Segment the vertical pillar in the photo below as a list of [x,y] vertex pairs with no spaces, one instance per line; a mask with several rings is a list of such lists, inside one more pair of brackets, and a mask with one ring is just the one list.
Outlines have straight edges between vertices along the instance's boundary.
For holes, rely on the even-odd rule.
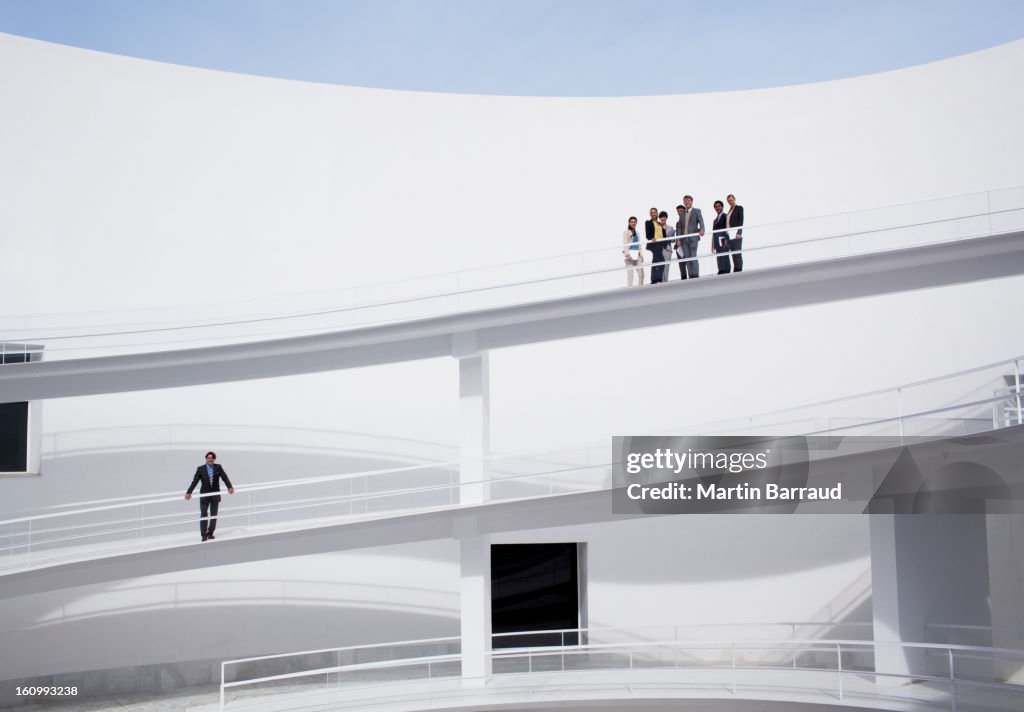
[[[875,639],[908,642],[941,642],[950,632],[930,625],[947,623],[985,628],[991,626],[988,549],[985,514],[914,514],[871,514],[872,596]],[[922,649],[878,646],[876,650],[876,671],[912,675],[934,673]],[[964,659],[957,662],[961,672],[967,675],[991,675],[991,662]],[[976,644],[988,646],[990,640],[977,640]]]
[[490,538],[484,534],[460,539],[460,586],[462,675],[466,685],[482,685],[491,673],[491,641]]
[[[1024,597],[1024,558],[1020,553],[1024,546],[1024,515],[1013,513],[1002,513],[988,515],[989,569],[990,599],[992,623],[992,647],[1020,649],[1024,647],[1024,608],[1020,604]],[[997,658],[995,668],[996,680],[1020,684],[1024,683],[1024,661],[1010,656]]]
[[459,399],[460,403],[459,466],[460,504],[480,503],[488,498],[486,457],[489,452],[489,377],[488,354],[477,350],[475,332],[455,334],[452,341],[452,355],[459,360]]
[[[895,514],[870,514],[871,573],[872,581],[871,591],[874,641],[902,641],[900,613],[900,598],[895,523]],[[903,675],[909,674],[910,664],[902,647],[881,645],[874,648],[876,672]],[[901,684],[905,681],[896,678],[877,678],[876,682],[883,684]]]
[[[489,381],[488,354],[478,350],[475,332],[454,334],[452,341],[452,355],[459,360],[460,433],[459,438],[460,461],[459,476],[461,504],[483,503],[488,497],[486,456],[489,451]],[[490,537],[479,532],[475,518],[469,521],[457,520],[455,533],[460,545],[460,588],[462,673],[464,684],[470,686],[481,685],[491,673],[491,604]]]

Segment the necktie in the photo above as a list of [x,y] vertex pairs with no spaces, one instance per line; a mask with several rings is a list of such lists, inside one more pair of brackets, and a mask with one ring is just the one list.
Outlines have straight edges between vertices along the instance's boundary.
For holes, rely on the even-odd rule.
[[208,478],[211,488],[213,487],[214,479],[213,470],[212,468],[208,468]]

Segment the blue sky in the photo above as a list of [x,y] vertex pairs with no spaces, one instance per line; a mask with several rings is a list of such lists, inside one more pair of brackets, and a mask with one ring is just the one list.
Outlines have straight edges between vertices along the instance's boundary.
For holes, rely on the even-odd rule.
[[1024,38],[1024,0],[733,0],[729,2],[686,0],[631,0],[625,3],[596,0],[0,0],[0,32],[155,60],[274,77],[387,88],[491,94],[587,96],[666,94],[767,87],[855,76],[943,59]]

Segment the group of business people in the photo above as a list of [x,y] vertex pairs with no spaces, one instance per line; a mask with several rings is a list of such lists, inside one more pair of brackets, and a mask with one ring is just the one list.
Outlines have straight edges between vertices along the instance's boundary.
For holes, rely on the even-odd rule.
[[[682,204],[676,206],[678,218],[674,225],[669,224],[667,212],[651,208],[650,217],[645,223],[645,248],[652,253],[650,284],[668,281],[670,263],[677,257],[681,279],[699,278],[698,245],[706,231],[701,210],[693,207],[693,197],[685,194]],[[726,212],[721,200],[714,201],[715,216],[712,227],[712,253],[716,255],[718,275],[742,271],[742,227],[744,223],[743,207],[737,204],[734,194],[726,197],[730,209]],[[626,268],[628,286],[633,287],[635,275],[638,287],[644,284],[643,254],[637,229],[637,217],[630,217],[623,235],[623,254]]]

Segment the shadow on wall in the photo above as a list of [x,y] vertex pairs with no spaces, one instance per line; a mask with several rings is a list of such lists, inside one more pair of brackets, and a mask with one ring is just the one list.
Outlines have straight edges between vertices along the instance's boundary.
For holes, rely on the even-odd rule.
[[312,602],[290,601],[283,605],[247,602],[236,606],[227,598],[218,605],[197,602],[181,608],[111,614],[45,627],[4,633],[0,667],[9,683],[0,686],[0,708],[25,703],[32,699],[12,697],[17,685],[73,685],[81,688],[76,700],[83,697],[144,692],[219,683],[220,660],[269,654],[301,649],[312,650],[370,643],[385,639],[428,638],[459,635],[458,610],[429,614],[346,605],[323,605]]
[[93,429],[47,434],[43,436],[41,477],[13,479],[3,483],[10,496],[0,501],[0,514],[14,514],[70,503],[184,491],[207,450],[213,449],[237,486],[448,461],[455,459],[455,448],[442,444],[370,434],[313,429],[226,425],[169,425]]
[[[785,575],[841,565],[851,566],[869,557],[868,517],[857,514],[681,514],[665,516],[646,515],[635,519],[615,522],[585,534],[592,551],[609,552],[600,558],[595,554],[590,564],[590,580],[623,584],[642,581],[650,585],[689,585],[707,582],[721,584],[764,577],[770,579]],[[863,567],[854,565],[852,569],[859,573]],[[628,546],[622,542],[643,542]]]

